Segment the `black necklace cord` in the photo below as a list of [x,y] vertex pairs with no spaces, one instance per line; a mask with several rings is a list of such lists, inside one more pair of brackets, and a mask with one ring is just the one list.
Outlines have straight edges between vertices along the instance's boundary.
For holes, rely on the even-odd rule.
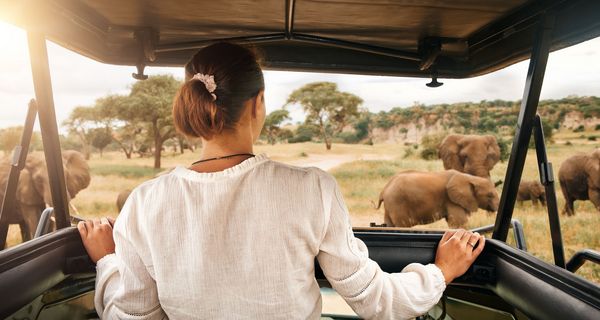
[[218,157],[200,160],[196,161],[192,163],[192,166],[197,164],[199,163],[217,160],[226,159],[235,157],[240,156],[249,156],[249,158],[255,157],[255,155],[251,153],[238,153],[240,154],[235,154]]

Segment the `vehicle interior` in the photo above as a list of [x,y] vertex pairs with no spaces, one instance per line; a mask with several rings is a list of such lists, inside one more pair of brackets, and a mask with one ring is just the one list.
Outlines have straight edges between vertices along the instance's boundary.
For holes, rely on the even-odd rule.
[[[39,120],[51,186],[54,207],[44,211],[34,239],[0,252],[0,319],[97,319],[93,304],[95,270],[72,223],[80,219],[69,213],[45,39],[102,63],[131,66],[134,78],[144,81],[146,66],[183,66],[195,51],[215,41],[228,41],[253,45],[262,52],[266,70],[307,71],[431,78],[430,87],[439,86],[438,78],[468,78],[493,72],[530,58],[520,110],[495,224],[476,231],[492,233],[483,253],[467,273],[449,284],[440,303],[419,319],[600,319],[600,287],[573,273],[585,262],[600,263],[600,253],[584,249],[570,259],[565,258],[556,202],[552,164],[547,160],[540,117],[536,113],[549,53],[600,36],[600,2],[592,0],[423,1],[309,0],[232,0],[227,3],[216,1],[139,1],[41,0],[19,1],[0,0],[0,18],[27,31],[36,100],[30,106],[21,145],[15,150],[0,214],[0,240],[4,246],[12,211],[17,180],[25,161],[34,119]],[[533,134],[541,178],[548,194],[548,212],[555,265],[545,262],[527,252],[520,223],[512,218],[528,147]],[[441,232],[379,227],[354,229],[355,235],[368,245],[370,256],[387,272],[399,272],[411,262],[433,263]],[[324,289],[330,286],[317,264],[314,275]],[[352,314],[322,314],[325,319],[356,319]],[[57,231],[48,232],[49,216],[55,217]],[[516,247],[506,244],[510,233],[516,241]]]

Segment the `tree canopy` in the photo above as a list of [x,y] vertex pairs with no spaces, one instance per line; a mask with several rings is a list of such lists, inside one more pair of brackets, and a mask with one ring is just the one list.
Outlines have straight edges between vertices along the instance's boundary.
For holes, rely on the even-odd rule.
[[363,102],[361,98],[353,94],[339,91],[336,83],[329,82],[317,82],[310,83],[292,92],[288,98],[287,104],[298,104],[302,107],[306,114],[306,123],[315,125],[319,128],[321,137],[325,143],[327,150],[331,149],[333,135],[342,131],[347,124],[351,117],[357,115],[358,111],[358,106]]
[[289,115],[289,111],[284,109],[279,109],[270,113],[266,116],[263,128],[263,135],[266,136],[267,140],[270,144],[275,144],[282,133],[284,132],[281,126],[283,122],[290,119]]

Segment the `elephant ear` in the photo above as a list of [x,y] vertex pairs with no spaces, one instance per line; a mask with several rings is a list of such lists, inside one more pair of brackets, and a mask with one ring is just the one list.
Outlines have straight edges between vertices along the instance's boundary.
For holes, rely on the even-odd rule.
[[42,195],[37,189],[34,183],[33,178],[29,170],[23,169],[20,174],[16,194],[16,199],[21,203],[28,205],[42,205],[45,203]]
[[438,149],[438,156],[443,162],[445,170],[454,169],[460,172],[464,171],[464,163],[460,160],[459,153],[461,148],[460,141],[461,137],[456,135],[448,135],[441,143]]
[[71,199],[75,197],[78,192],[88,187],[90,183],[91,179],[88,165],[83,155],[79,152],[72,150],[63,152],[63,159],[65,170],[65,174],[67,190]]
[[584,166],[587,174],[592,185],[597,188],[600,188],[600,149],[596,149],[587,157],[587,161]]
[[446,186],[446,189],[448,197],[452,202],[458,205],[463,208],[469,212],[474,212],[478,210],[478,205],[475,194],[474,188],[475,186],[466,174],[456,173],[449,180]]
[[485,164],[488,170],[488,171],[492,169],[495,165],[495,164],[499,162],[500,158],[500,150],[499,146],[495,137],[491,135],[486,135],[485,137],[487,144],[487,155],[486,159]]
[[22,194],[22,198],[19,200],[23,203],[32,205],[43,204],[45,203],[51,205],[52,202],[46,163],[44,157],[38,154],[29,154],[27,157],[24,168],[21,172],[18,187],[21,190],[17,192]]

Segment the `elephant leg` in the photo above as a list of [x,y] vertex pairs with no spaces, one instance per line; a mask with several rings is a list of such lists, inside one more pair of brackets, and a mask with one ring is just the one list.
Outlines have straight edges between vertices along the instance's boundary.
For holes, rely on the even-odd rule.
[[391,219],[387,210],[386,209],[384,216],[384,224],[388,227],[394,227],[394,225]]
[[575,214],[574,211],[574,200],[572,199],[566,199],[565,202],[566,200],[565,206],[563,212],[565,214],[568,216],[572,216]]
[[468,213],[461,207],[452,204],[447,206],[447,214],[446,219],[448,224],[450,228],[461,228],[465,226],[468,220]]
[[22,217],[24,221],[27,225],[29,230],[30,238],[30,239],[33,238],[34,234],[36,230],[40,219],[41,213],[40,209],[42,209],[38,206],[22,206]]
[[19,225],[21,234],[22,242],[25,242],[31,240],[34,232],[31,231],[29,225],[25,220],[21,220],[20,222],[19,220]]
[[590,188],[588,192],[590,201],[593,203],[597,211],[600,211],[600,190]]
[[574,203],[573,205],[574,200],[569,195],[567,185],[564,181],[560,180],[560,184],[561,190],[565,199],[565,205],[563,210],[562,213],[568,216],[574,215]]

